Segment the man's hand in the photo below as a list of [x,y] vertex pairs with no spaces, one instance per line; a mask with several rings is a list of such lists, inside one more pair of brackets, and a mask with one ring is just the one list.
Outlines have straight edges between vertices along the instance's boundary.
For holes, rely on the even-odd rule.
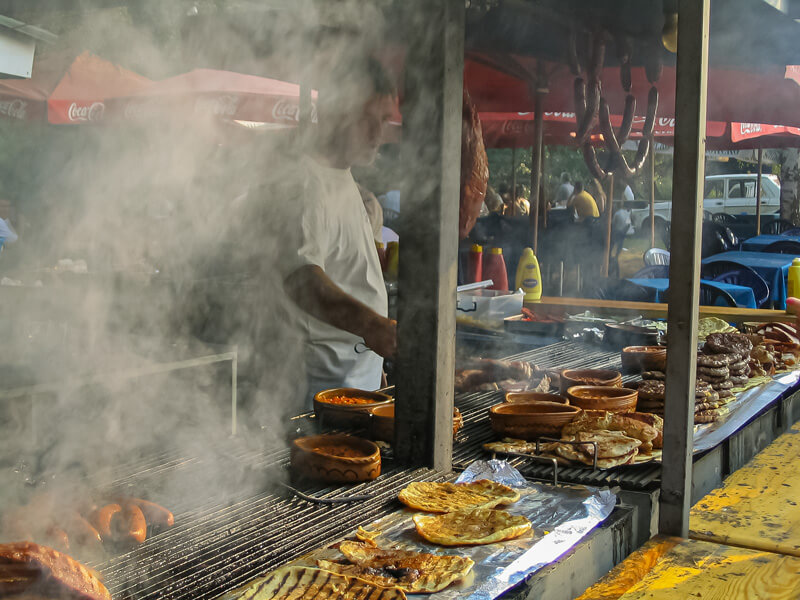
[[385,358],[389,359],[393,358],[396,353],[397,347],[397,322],[383,317],[378,317],[368,330],[364,332],[364,336],[365,343],[372,351]]

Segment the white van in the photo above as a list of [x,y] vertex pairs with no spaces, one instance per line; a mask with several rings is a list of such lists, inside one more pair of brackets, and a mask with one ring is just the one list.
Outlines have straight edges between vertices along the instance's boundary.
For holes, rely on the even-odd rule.
[[[725,175],[710,175],[705,178],[705,185],[703,210],[710,213],[724,213],[732,215],[756,215],[756,186],[757,178],[755,174],[727,174]],[[780,186],[778,178],[774,175],[761,174],[761,215],[777,214],[780,204]],[[654,208],[657,232],[671,219],[671,201],[655,202]],[[631,211],[631,220],[636,230],[649,227],[649,207],[636,208]]]

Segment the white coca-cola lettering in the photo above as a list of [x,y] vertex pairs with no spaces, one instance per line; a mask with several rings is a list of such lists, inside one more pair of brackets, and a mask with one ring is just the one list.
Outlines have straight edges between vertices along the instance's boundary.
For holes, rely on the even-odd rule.
[[195,103],[195,114],[209,114],[214,116],[233,117],[236,113],[240,99],[236,96],[227,95],[209,98],[198,98]]
[[[272,119],[277,122],[284,121],[288,121],[299,122],[299,105],[297,101],[292,100],[280,99],[273,105],[272,114]],[[312,103],[311,112],[311,121],[316,124],[317,118],[316,105]]]
[[665,127],[674,128],[675,124],[675,118],[664,117],[660,117],[656,120],[659,127]]
[[744,135],[756,133],[760,133],[762,130],[762,125],[755,123],[740,123],[740,134]]
[[27,117],[26,106],[27,108],[27,102],[22,100],[16,99],[18,100],[6,101],[0,101],[0,114],[7,116],[11,118],[24,119]]
[[101,102],[95,102],[90,105],[79,105],[73,102],[69,107],[68,112],[68,119],[71,121],[97,121],[102,119],[104,111],[104,104]]

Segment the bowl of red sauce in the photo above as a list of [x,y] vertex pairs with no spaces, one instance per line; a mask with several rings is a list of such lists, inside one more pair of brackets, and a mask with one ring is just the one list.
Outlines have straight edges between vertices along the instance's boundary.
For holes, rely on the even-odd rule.
[[323,426],[346,427],[353,427],[368,426],[370,417],[370,412],[373,408],[394,403],[393,397],[380,392],[362,390],[354,388],[335,388],[318,392],[313,399],[315,413],[322,422]]

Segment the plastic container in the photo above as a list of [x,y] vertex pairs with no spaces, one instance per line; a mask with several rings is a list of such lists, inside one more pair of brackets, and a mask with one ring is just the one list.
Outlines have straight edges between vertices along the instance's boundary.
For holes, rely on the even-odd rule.
[[541,300],[542,292],[541,274],[538,260],[531,248],[525,248],[518,264],[515,280],[515,289],[522,289],[524,294],[523,302],[536,302]]
[[788,270],[788,277],[787,296],[789,297],[800,298],[800,258],[794,258],[791,265]]
[[467,283],[473,283],[482,281],[482,275],[483,247],[475,243],[471,248],[468,257],[468,262]]
[[491,248],[488,254],[485,254],[483,258],[483,278],[492,280],[494,284],[487,289],[499,291],[509,291],[507,271],[501,248]]
[[486,289],[457,292],[457,305],[458,315],[468,317],[480,321],[502,323],[505,318],[519,314],[523,305],[523,294],[508,291],[504,292]]
[[391,281],[396,281],[398,276],[399,258],[399,242],[393,241],[388,243],[386,254],[386,263],[387,263],[385,275],[386,280]]
[[381,270],[385,273],[387,264],[386,257],[386,250],[383,242],[376,242],[376,248],[381,266]]

